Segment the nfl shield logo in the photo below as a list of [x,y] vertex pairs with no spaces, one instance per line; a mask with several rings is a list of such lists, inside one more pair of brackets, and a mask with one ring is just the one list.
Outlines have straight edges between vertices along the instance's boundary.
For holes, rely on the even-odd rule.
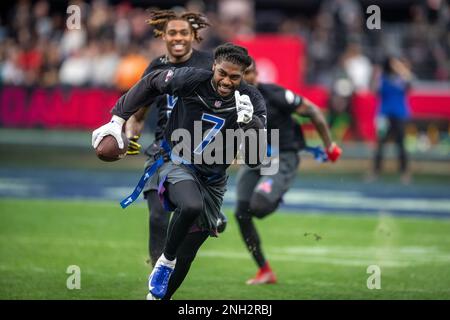
[[221,101],[215,101],[214,105],[216,108],[220,108],[222,103]]
[[165,80],[165,82],[167,82],[171,79],[174,74],[173,70],[169,70],[167,73]]

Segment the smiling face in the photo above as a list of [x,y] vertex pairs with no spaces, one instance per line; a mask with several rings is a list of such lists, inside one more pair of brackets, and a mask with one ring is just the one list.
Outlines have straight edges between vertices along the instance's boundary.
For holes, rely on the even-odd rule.
[[167,23],[162,39],[165,41],[167,50],[169,54],[171,62],[181,62],[187,59],[192,51],[192,43],[194,39],[194,34],[188,21],[182,20],[171,20]]
[[226,97],[234,93],[234,92],[239,86],[243,76],[244,71],[240,65],[232,63],[228,61],[222,60],[222,61],[214,63],[213,68],[214,75],[213,76],[213,83],[214,87],[219,95],[223,97]]

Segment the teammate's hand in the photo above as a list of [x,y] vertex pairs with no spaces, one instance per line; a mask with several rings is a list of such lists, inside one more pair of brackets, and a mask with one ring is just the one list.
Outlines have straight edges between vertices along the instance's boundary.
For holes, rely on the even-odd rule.
[[334,162],[338,160],[342,153],[342,150],[338,145],[333,142],[330,147],[326,150],[326,152],[328,159],[332,162]]
[[140,137],[139,135],[132,136],[134,137],[129,138],[129,143],[126,155],[137,155],[139,154],[141,149],[141,145],[138,143],[137,142]]
[[248,123],[252,120],[253,112],[253,106],[248,95],[240,95],[239,91],[236,90],[235,93],[236,104],[237,114],[237,122],[239,123],[243,123],[247,124]]
[[124,143],[122,139],[122,128],[125,120],[115,115],[110,120],[110,122],[100,127],[93,131],[92,138],[92,145],[95,150],[103,138],[108,135],[112,135],[116,140],[120,149],[124,148]]

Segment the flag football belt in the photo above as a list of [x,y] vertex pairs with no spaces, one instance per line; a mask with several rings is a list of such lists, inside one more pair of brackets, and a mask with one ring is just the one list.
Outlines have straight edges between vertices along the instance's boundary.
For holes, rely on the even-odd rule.
[[155,162],[148,168],[144,172],[135,188],[131,194],[120,202],[121,207],[124,209],[133,203],[139,196],[144,188],[146,183],[157,171],[166,161],[168,161],[171,156],[171,150],[166,140],[162,140],[160,146],[160,151],[155,156]]
[[145,170],[138,183],[131,194],[124,199],[120,203],[121,207],[124,209],[133,203],[139,196],[143,190],[147,182],[157,171],[164,163],[170,160],[176,163],[179,163],[187,167],[203,180],[209,182],[221,177],[221,175],[215,175],[208,177],[201,175],[195,167],[188,161],[176,155],[172,154],[171,149],[169,145],[166,140],[162,140],[160,144],[160,148],[159,152],[155,156],[155,161],[150,167]]
[[324,162],[328,161],[328,157],[324,150],[320,147],[315,147],[305,146],[302,150],[312,154],[315,160],[319,162]]
[[[160,150],[155,157],[156,161],[148,168],[144,172],[135,188],[131,194],[120,202],[121,207],[124,209],[130,205],[138,198],[145,186],[147,182],[157,171],[162,165],[170,159],[176,162],[181,163],[189,168],[195,172],[197,171],[194,166],[185,160],[179,157],[172,154],[170,147],[166,140],[162,140],[160,146]],[[314,147],[306,146],[303,150],[313,155],[315,160],[320,162],[324,162],[328,160],[327,156],[323,149],[319,147]],[[269,146],[269,155],[272,151]],[[214,179],[216,177],[210,177]]]
[[[304,151],[313,155],[314,159],[318,162],[324,162],[328,161],[328,157],[326,153],[321,147],[317,146],[318,147],[305,146],[299,151]],[[267,156],[269,157],[276,156],[280,153],[279,152],[276,148],[272,147],[269,143],[269,145],[267,145]]]

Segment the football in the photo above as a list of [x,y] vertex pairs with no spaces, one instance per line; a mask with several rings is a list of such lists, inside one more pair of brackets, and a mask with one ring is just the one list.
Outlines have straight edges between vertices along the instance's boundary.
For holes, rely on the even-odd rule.
[[108,135],[103,138],[95,150],[96,150],[96,154],[99,159],[103,161],[110,162],[116,161],[124,157],[127,151],[128,146],[129,142],[125,134],[122,132],[122,137],[124,144],[124,148],[120,149],[116,140],[112,135]]

